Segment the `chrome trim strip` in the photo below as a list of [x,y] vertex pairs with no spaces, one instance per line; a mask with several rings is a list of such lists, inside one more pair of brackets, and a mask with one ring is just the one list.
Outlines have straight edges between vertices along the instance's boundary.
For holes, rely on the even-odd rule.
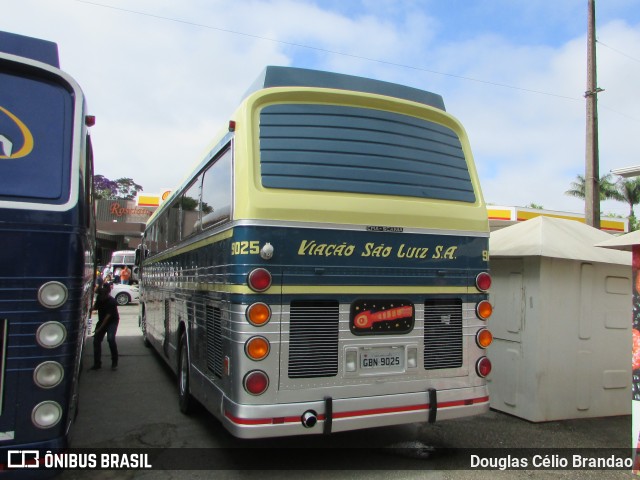
[[[364,225],[325,223],[299,222],[293,221],[266,220],[236,220],[232,222],[232,226],[250,226],[273,227],[299,228],[308,229],[317,229],[346,231],[368,231],[369,226]],[[464,236],[489,237],[489,232],[466,231],[454,230],[446,230],[398,227],[390,226],[384,226],[381,228],[402,228],[402,232],[391,232],[391,230],[382,233],[396,233],[400,234],[404,233],[415,234],[433,234],[457,236]],[[377,232],[371,231],[372,234]]]

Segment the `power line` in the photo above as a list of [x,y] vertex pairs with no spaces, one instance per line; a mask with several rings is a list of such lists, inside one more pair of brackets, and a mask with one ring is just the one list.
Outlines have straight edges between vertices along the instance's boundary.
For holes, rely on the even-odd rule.
[[568,96],[544,91],[525,88],[466,76],[443,72],[412,65],[405,64],[367,57],[294,42],[285,41],[248,33],[209,25],[155,14],[102,4],[86,0],[75,0],[76,2],[98,7],[106,8],[123,12],[191,26],[201,28],[248,37],[294,47],[353,58],[391,66],[429,73],[487,85],[497,87],[558,98],[575,101],[581,101],[581,98]]
[[627,54],[600,41],[601,40],[596,40],[598,44],[603,46],[621,55],[639,63],[640,63],[640,59],[638,59]]

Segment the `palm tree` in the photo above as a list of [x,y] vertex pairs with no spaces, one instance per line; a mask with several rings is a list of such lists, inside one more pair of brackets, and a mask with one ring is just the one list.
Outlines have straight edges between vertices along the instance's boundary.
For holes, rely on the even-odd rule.
[[[609,199],[624,201],[616,185],[612,180],[612,174],[606,174],[600,178],[599,182],[600,196],[600,200],[603,201]],[[571,189],[566,191],[564,194],[575,197],[585,199],[585,179],[583,175],[576,175],[576,181],[570,183]]]
[[616,184],[618,192],[617,200],[625,202],[630,206],[629,220],[631,225],[632,221],[635,222],[634,206],[640,203],[640,177],[636,177],[632,179],[620,179]]

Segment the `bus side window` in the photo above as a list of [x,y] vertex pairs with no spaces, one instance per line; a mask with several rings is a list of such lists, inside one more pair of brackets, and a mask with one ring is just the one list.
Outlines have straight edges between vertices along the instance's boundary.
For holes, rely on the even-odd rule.
[[181,204],[182,216],[181,220],[182,228],[182,238],[184,239],[199,231],[200,221],[200,199],[201,177],[198,177],[194,183],[189,187],[186,190],[181,198]]
[[164,251],[167,247],[167,224],[168,216],[165,210],[158,219],[157,226],[158,224],[157,237],[158,247],[159,251]]
[[158,252],[157,239],[157,223],[154,223],[148,230],[149,232],[146,237],[146,243],[147,247],[152,254]]
[[215,225],[230,219],[232,198],[231,193],[231,149],[227,149],[205,172],[202,189],[202,208],[203,212],[202,227],[205,228]]
[[167,239],[167,246],[170,247],[176,244],[180,241],[180,203],[177,199],[170,207],[168,211]]

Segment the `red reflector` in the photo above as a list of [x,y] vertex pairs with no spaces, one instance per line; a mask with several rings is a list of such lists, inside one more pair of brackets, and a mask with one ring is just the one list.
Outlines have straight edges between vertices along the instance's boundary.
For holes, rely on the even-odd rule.
[[263,268],[257,268],[250,272],[248,276],[248,284],[251,289],[257,292],[262,292],[268,289],[271,285],[272,279],[271,275],[269,271]]
[[96,117],[92,115],[86,115],[85,118],[85,125],[89,127],[91,127],[95,125]]
[[492,281],[490,274],[486,272],[481,272],[483,273],[478,274],[476,278],[476,285],[478,289],[484,292],[488,291],[490,289]]
[[236,122],[234,120],[230,120],[229,123],[228,128],[229,132],[234,132],[236,128]]
[[269,380],[267,375],[263,372],[258,370],[254,370],[245,375],[244,382],[243,382],[245,390],[249,393],[253,395],[260,395],[264,393],[267,389],[269,385]]
[[490,374],[492,367],[490,360],[486,357],[481,357],[478,361],[476,365],[476,370],[478,375],[483,378]]

